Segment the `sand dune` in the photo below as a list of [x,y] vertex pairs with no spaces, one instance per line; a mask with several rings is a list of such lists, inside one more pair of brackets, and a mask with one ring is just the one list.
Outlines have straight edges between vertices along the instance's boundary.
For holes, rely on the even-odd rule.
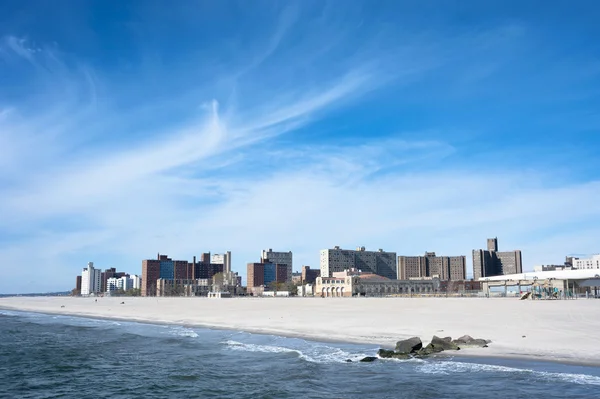
[[485,338],[493,341],[489,348],[463,350],[460,354],[467,355],[524,357],[587,364],[600,365],[600,300],[546,301],[520,301],[515,298],[276,298],[245,298],[223,299],[191,298],[98,298],[96,303],[94,298],[48,297],[13,297],[0,299],[0,308],[91,317],[111,318],[145,322],[168,323],[236,329],[252,332],[304,337],[313,339],[375,344],[387,347],[393,346],[397,340],[417,335],[427,342],[433,335],[457,337],[466,334],[479,338]]

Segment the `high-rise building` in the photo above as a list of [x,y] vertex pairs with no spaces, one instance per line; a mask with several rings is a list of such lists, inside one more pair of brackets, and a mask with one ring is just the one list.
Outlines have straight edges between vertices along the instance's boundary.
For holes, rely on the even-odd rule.
[[101,292],[106,292],[107,290],[107,280],[112,277],[115,277],[117,272],[116,273],[116,268],[110,268],[105,270],[105,271],[101,273]]
[[386,252],[381,249],[377,251],[366,251],[364,247],[359,247],[355,250],[345,250],[337,246],[332,249],[320,250],[320,272],[321,277],[331,277],[333,272],[340,272],[345,270],[354,269],[372,273],[392,279],[397,279],[396,252]]
[[577,269],[600,269],[600,254],[598,254],[588,258],[571,258],[571,262],[573,267]]
[[247,286],[249,290],[255,287],[265,286],[264,274],[265,276],[265,264],[261,262],[257,263],[247,263]]
[[178,260],[174,261],[166,255],[162,255],[158,254],[157,259],[147,260],[142,260],[142,283],[141,292],[142,296],[152,296],[156,295],[156,288],[157,280],[161,278],[168,280],[172,280],[176,278],[181,278],[175,274],[179,274],[183,278],[188,275],[189,270],[187,261]]
[[262,250],[261,255],[261,263],[271,263],[275,264],[286,265],[287,269],[287,281],[291,282],[292,275],[293,269],[293,255],[291,251],[287,252],[276,252],[271,249],[266,250]]
[[473,275],[474,279],[485,277],[522,273],[522,256],[520,250],[501,252],[498,251],[498,243],[497,238],[487,239],[487,250],[480,249],[478,250],[473,250]]
[[82,277],[83,276],[80,275],[76,276],[76,284],[75,291],[77,295],[81,295]]
[[274,282],[283,283],[288,282],[288,265],[283,264],[279,264],[259,262],[260,263],[247,263],[247,287],[250,292],[256,292],[256,288],[269,288],[269,285]]
[[441,280],[466,280],[466,256],[436,256],[435,252],[426,252],[424,256],[398,256],[398,279],[403,280],[414,278],[437,277]]
[[140,276],[136,275],[131,275],[130,277],[132,280],[132,288],[135,289],[141,289],[141,284],[142,280]]
[[81,295],[88,296],[88,295],[97,294],[101,292],[101,271],[93,267],[93,262],[89,262],[87,267],[82,269]]
[[231,272],[231,253],[232,252],[228,251],[226,253],[222,254],[213,254],[211,257],[211,264],[219,264],[223,265],[223,273],[227,273]]

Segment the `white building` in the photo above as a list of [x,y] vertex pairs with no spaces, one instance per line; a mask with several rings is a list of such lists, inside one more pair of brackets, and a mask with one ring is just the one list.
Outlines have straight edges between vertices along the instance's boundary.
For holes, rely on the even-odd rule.
[[292,282],[293,262],[293,256],[292,251],[286,252],[276,252],[271,249],[263,250],[261,254],[261,263],[285,264],[287,267],[287,282]]
[[577,258],[573,258],[572,263],[573,261],[573,268],[578,269],[600,269],[600,254],[595,254],[597,255],[594,255],[590,258],[585,258],[581,259]]
[[232,252],[228,251],[226,253],[222,254],[213,254],[211,257],[211,264],[223,264],[223,272],[226,273],[231,272],[231,253]]
[[81,292],[81,296],[86,296],[100,293],[101,289],[101,271],[94,268],[93,262],[89,262],[87,267],[82,269]]
[[341,249],[338,245],[331,249],[320,250],[320,261],[321,277],[332,277],[333,273],[340,272],[351,269],[355,269],[386,277],[390,279],[397,279],[397,258],[395,252],[386,252],[381,249],[377,251],[366,251],[364,247],[359,247],[355,250],[351,250]]
[[306,284],[304,285],[299,285],[297,288],[297,295],[302,297],[309,296],[314,296],[314,285],[312,284]]
[[120,278],[118,282],[118,288],[124,291],[125,291],[129,290],[133,288],[133,281],[130,277],[126,276],[124,276]]
[[[128,276],[124,276],[119,278],[112,277],[107,279],[106,290],[107,293],[111,293],[117,290],[127,291],[134,288],[134,279]],[[136,277],[138,276],[133,276]],[[139,276],[138,279],[139,281]]]
[[106,287],[106,291],[107,293],[111,293],[117,290],[118,288],[119,280],[121,280],[114,277],[112,277],[107,279]]
[[131,275],[130,277],[132,281],[132,288],[135,289],[141,289],[141,277],[137,275]]

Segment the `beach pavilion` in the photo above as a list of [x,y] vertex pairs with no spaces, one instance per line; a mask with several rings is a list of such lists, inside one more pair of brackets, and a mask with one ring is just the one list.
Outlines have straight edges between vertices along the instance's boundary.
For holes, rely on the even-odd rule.
[[600,294],[600,269],[567,269],[563,270],[529,272],[516,274],[492,276],[479,278],[482,283],[482,290],[489,297],[491,287],[504,287],[505,295],[510,287],[518,286],[520,292],[524,287],[526,291],[530,291],[537,295],[532,295],[532,298],[543,298],[547,297],[562,298],[574,297],[578,294],[584,294],[589,297],[598,297]]

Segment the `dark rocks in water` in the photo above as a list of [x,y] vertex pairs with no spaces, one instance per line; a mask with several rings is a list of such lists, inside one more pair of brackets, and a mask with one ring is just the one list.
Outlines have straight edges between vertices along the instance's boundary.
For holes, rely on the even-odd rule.
[[349,363],[353,361],[350,359],[346,359],[345,363],[346,362]]
[[417,352],[415,353],[415,357],[421,358],[426,357],[432,354],[438,353],[443,351],[443,348],[433,345],[435,344],[430,343],[425,347],[421,349]]
[[487,344],[492,342],[490,340],[482,339],[475,339],[468,335],[464,335],[464,336],[458,338],[452,341],[452,342],[460,347],[487,347]]
[[422,340],[418,337],[414,337],[404,340],[398,341],[395,348],[396,352],[404,354],[415,353],[423,347]]
[[379,349],[377,353],[377,355],[381,358],[386,358],[403,359],[407,359],[411,358],[411,355],[407,353],[401,353],[393,351],[394,350]]
[[438,351],[449,350],[460,350],[459,346],[452,342],[452,338],[450,337],[441,338],[434,335],[431,341],[431,344],[435,350],[442,349]]
[[377,355],[381,358],[392,358],[395,353],[397,353],[392,350],[380,349],[379,349],[377,353]]
[[377,358],[377,357],[367,356],[360,360],[360,362],[373,362],[378,359]]

